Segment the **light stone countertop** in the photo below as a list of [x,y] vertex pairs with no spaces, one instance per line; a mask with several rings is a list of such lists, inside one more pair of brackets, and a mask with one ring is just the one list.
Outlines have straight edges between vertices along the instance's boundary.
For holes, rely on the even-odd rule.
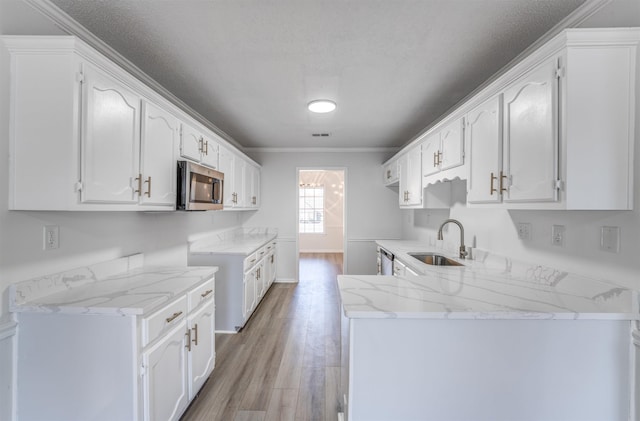
[[12,284],[9,291],[10,311],[15,312],[116,315],[144,315],[152,313],[182,294],[212,278],[218,267],[164,267],[142,266],[142,260],[133,265],[126,262],[130,258],[122,258],[114,261],[88,267],[76,269]]
[[427,265],[406,254],[410,252],[436,252],[451,258],[455,256],[417,242],[389,240],[381,240],[377,243],[422,275],[416,276],[341,275],[337,278],[345,315],[350,318],[414,318],[437,319],[577,319],[640,320],[639,297],[638,291],[627,289],[606,280],[598,280],[541,266],[514,261],[507,258],[476,250],[474,260],[457,260],[465,265],[461,267],[447,267]]
[[189,243],[189,253],[196,254],[208,254],[212,253],[219,254],[231,254],[247,256],[276,238],[278,234],[267,229],[246,229],[241,232],[236,231],[220,233],[207,238]]

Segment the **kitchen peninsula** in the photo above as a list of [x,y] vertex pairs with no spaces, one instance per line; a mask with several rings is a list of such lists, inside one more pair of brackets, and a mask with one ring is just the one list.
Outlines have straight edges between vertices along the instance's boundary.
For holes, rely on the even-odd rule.
[[409,251],[432,251],[411,242],[379,241],[379,245],[389,249],[421,276],[338,276],[342,306],[343,360],[342,389],[346,399],[344,410],[348,421],[405,420],[438,420],[511,421],[515,420],[624,421],[637,418],[637,385],[633,385],[637,362],[632,352],[635,325],[640,318],[637,292],[606,281],[596,280],[536,265],[529,265],[476,250],[474,260],[457,260],[465,266],[453,267],[430,266],[411,258]]
[[10,305],[19,322],[17,366],[20,374],[17,404],[19,420],[166,420],[179,418],[212,372],[215,364],[214,311],[214,278],[217,267],[161,267],[144,265],[143,255],[137,254],[106,262],[15,283],[10,286]]

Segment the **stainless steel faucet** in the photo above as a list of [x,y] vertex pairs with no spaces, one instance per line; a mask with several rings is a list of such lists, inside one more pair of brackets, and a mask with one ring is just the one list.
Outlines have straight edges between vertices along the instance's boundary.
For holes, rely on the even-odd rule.
[[444,226],[448,223],[454,223],[459,226],[460,232],[460,239],[459,258],[465,258],[468,254],[465,247],[464,242],[464,229],[462,225],[458,220],[452,219],[448,219],[443,222],[439,228],[437,236],[437,240],[443,240],[443,233],[442,231]]

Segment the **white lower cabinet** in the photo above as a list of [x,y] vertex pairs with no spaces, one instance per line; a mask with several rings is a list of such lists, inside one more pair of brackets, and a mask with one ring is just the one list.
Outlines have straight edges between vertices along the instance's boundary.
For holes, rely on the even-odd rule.
[[185,331],[187,324],[183,321],[173,331],[143,354],[143,377],[144,421],[163,420],[174,420],[179,418],[189,401],[189,392],[187,382],[187,348]]
[[17,368],[20,384],[17,395],[18,421],[73,421],[94,420],[98,421],[129,420],[162,421],[178,420],[211,373],[215,365],[214,308],[214,278],[210,279],[173,298],[169,303],[153,313],[140,315],[115,313],[105,314],[23,312],[17,313],[20,331]]
[[191,345],[186,347],[189,351],[187,356],[188,362],[189,398],[191,400],[195,397],[209,376],[213,369],[215,361],[215,348],[214,325],[215,306],[213,299],[207,304],[193,314],[188,317],[187,326],[189,332],[186,339],[191,341]]
[[275,239],[271,239],[247,255],[244,251],[234,254],[227,252],[222,253],[202,251],[190,251],[188,255],[188,266],[217,266],[216,281],[215,331],[221,333],[234,333],[241,330],[259,305],[276,278],[276,271],[277,259]]
[[243,284],[243,304],[242,313],[244,321],[248,319],[252,313],[255,307],[256,303],[256,271],[252,270],[244,273]]

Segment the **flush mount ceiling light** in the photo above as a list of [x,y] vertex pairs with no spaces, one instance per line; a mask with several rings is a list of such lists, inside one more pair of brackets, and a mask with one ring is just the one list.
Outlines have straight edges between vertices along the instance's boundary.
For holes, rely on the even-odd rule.
[[334,111],[336,108],[336,103],[330,100],[315,100],[308,103],[308,108],[311,112],[318,113],[326,113]]

